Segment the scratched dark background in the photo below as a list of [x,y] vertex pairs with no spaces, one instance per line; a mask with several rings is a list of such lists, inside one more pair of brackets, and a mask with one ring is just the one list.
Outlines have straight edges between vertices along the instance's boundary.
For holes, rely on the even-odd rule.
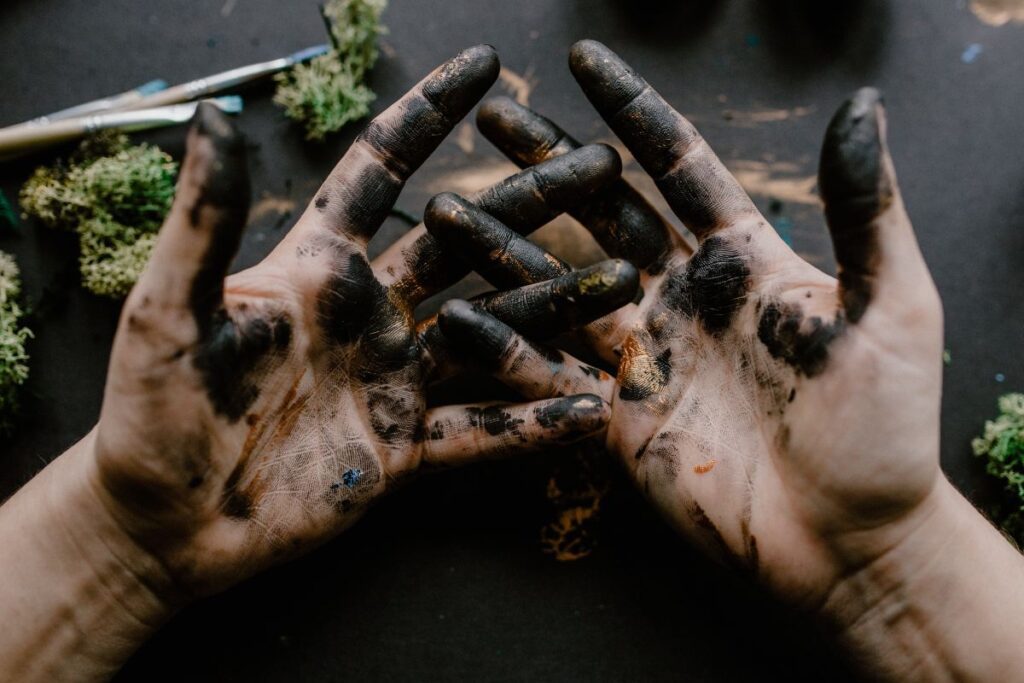
[[[504,65],[527,81],[516,93],[584,139],[610,137],[567,73],[566,54],[572,41],[593,36],[618,50],[701,129],[728,165],[741,172],[759,204],[802,254],[831,269],[830,249],[812,189],[819,143],[831,113],[849,91],[873,84],[887,92],[892,152],[923,250],[945,301],[948,349],[943,417],[943,466],[959,487],[980,502],[991,493],[969,444],[1003,392],[1024,389],[1024,206],[1023,27],[985,25],[962,0],[744,0],[647,2],[635,0],[392,0],[384,19],[391,30],[372,78],[378,112],[439,62],[466,45],[486,41],[497,46]],[[184,611],[135,656],[118,680],[692,680],[697,681],[844,680],[847,670],[813,626],[687,549],[614,473],[596,528],[596,551],[578,562],[557,562],[540,551],[539,530],[555,514],[544,493],[548,478],[573,456],[563,452],[425,477],[381,503],[357,527],[316,553]],[[7,0],[0,8],[0,124],[12,123],[161,77],[176,82],[296,50],[325,39],[315,1],[235,0]],[[29,294],[39,310],[23,427],[0,453],[0,498],[6,495],[90,429],[97,417],[118,304],[87,294],[75,284],[74,240],[25,223],[19,233],[0,234],[0,248],[18,255]],[[267,87],[248,90],[240,125],[250,140],[255,212],[237,266],[251,265],[271,249],[355,134],[356,126],[323,145],[309,145],[273,106]],[[499,156],[469,128],[450,138],[408,185],[399,206],[418,213],[432,192],[470,189],[504,172]],[[569,224],[545,232],[565,255],[584,262],[592,251]],[[0,187],[12,198],[33,164],[50,158],[0,165]],[[476,381],[444,387],[436,397],[484,396],[496,387]],[[180,157],[182,128],[145,136]],[[392,218],[374,244],[377,249],[406,228]],[[511,78],[493,92],[509,92]]]

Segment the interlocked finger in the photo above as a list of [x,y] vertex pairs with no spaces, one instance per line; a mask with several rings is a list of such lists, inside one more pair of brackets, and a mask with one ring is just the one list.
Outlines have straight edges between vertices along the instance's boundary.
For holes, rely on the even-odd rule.
[[[624,179],[619,179],[589,201],[570,208],[569,213],[588,229],[608,255],[628,260],[639,268],[654,273],[658,272],[670,249],[676,248],[688,255],[693,250],[662,218],[650,203]],[[487,99],[478,110],[477,123],[480,132],[513,161],[521,166],[533,165],[580,148],[580,143],[548,119],[504,96]]]
[[[526,169],[470,197],[470,201],[518,233],[528,234],[572,207],[589,200],[593,193],[613,181],[621,171],[621,161],[614,149],[601,145],[591,145]],[[470,271],[465,264],[446,250],[421,224],[410,231],[374,260],[373,267],[382,283],[393,287],[397,294],[412,307],[427,297],[455,283]]]

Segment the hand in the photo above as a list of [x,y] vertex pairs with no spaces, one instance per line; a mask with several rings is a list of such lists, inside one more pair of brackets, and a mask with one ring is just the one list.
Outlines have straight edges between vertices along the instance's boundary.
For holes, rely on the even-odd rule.
[[[942,481],[938,460],[942,335],[942,309],[905,212],[886,145],[884,111],[877,92],[864,89],[842,107],[830,125],[823,149],[820,184],[839,268],[838,281],[807,264],[782,241],[694,128],[618,57],[602,45],[586,40],[573,48],[570,67],[590,100],[656,183],[672,208],[699,241],[694,253],[623,180],[576,214],[611,256],[630,258],[641,268],[643,300],[589,326],[583,333],[600,355],[618,364],[614,390],[604,394],[614,410],[606,441],[645,492],[680,530],[727,562],[752,573],[792,601],[820,608],[841,580],[880,559],[911,532],[929,510]],[[428,211],[427,228],[479,262],[480,271],[502,285],[515,285],[567,269],[478,210],[451,211],[456,198],[442,197]],[[489,353],[511,383],[531,398],[583,391],[606,392],[608,386],[575,372],[571,382],[542,383],[544,354],[520,354],[525,340],[484,314],[450,303],[442,312],[440,325],[450,339],[484,349],[503,346],[501,354]],[[579,145],[552,123],[504,98],[486,103],[479,116],[481,131],[521,165],[555,157]],[[479,344],[485,330],[502,329],[505,344]]]
[[[422,297],[441,287],[441,265],[396,259],[394,250],[369,265],[364,246],[383,220],[406,180],[497,77],[498,62],[490,47],[469,49],[435,71],[361,133],[289,234],[261,264],[224,279],[245,221],[249,193],[242,142],[214,109],[202,106],[190,138],[177,197],[148,267],[126,303],[114,347],[103,408],[90,453],[99,497],[131,539],[154,556],[186,598],[219,590],[265,567],[312,548],[349,526],[373,500],[423,465],[449,465],[585,436],[604,428],[609,408],[600,399],[586,395],[522,405],[450,406],[426,410],[423,390],[435,374],[431,359],[441,354],[438,335],[417,336],[411,311]],[[618,157],[608,148],[592,147],[507,179],[478,198],[489,209],[521,212],[524,224],[542,223],[619,174]],[[636,285],[618,280],[594,296],[596,317],[631,298]],[[542,285],[529,290],[550,303],[553,294]]]

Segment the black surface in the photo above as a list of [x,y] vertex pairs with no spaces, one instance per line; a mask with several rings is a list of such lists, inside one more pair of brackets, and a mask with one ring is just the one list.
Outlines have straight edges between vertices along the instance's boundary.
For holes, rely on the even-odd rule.
[[[438,63],[469,43],[492,42],[508,68],[537,76],[529,102],[582,139],[609,136],[567,73],[566,55],[573,40],[592,36],[615,48],[700,128],[728,165],[743,160],[794,162],[800,176],[813,174],[826,122],[845,95],[863,85],[878,85],[887,95],[891,146],[909,210],[946,306],[947,342],[953,361],[946,374],[943,420],[943,465],[960,488],[979,500],[986,484],[968,445],[1003,392],[1024,387],[1024,268],[1024,208],[1022,28],[983,26],[959,0],[641,2],[624,0],[392,1],[386,15],[388,49],[372,76],[379,111]],[[842,667],[812,626],[689,551],[620,481],[602,511],[597,552],[576,563],[558,563],[539,552],[538,530],[550,517],[544,491],[557,454],[426,477],[385,501],[345,536],[320,551],[183,612],[132,660],[120,680],[469,680],[838,680]],[[0,125],[21,120],[161,77],[173,82],[285,53],[324,40],[315,1],[9,0],[0,7]],[[29,295],[44,308],[37,327],[24,428],[0,453],[0,496],[6,496],[95,423],[118,306],[74,287],[74,240],[25,224],[20,235],[0,234],[0,248],[18,255]],[[355,133],[355,128],[321,146],[307,145],[271,103],[266,88],[249,92],[240,125],[250,140],[254,191],[305,203]],[[399,205],[418,213],[445,174],[498,157],[479,136],[469,157],[450,139],[404,191]],[[815,207],[788,203],[769,216],[791,220],[794,245],[817,263],[832,267],[823,220]],[[236,266],[253,264],[280,239],[290,220],[271,213],[253,221]],[[805,116],[753,126],[723,111],[812,107]],[[0,165],[0,186],[12,199],[33,163]],[[146,136],[180,156],[182,130]],[[406,228],[392,219],[375,245],[385,243]],[[973,42],[984,46],[976,62],[965,64],[960,55]]]

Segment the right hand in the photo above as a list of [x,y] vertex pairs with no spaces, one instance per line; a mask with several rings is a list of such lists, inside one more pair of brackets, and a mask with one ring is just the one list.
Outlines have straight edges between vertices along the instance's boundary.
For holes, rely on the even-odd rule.
[[[716,556],[751,573],[792,601],[813,607],[823,606],[841,579],[881,561],[931,513],[943,482],[938,459],[943,310],[902,203],[886,144],[884,108],[876,91],[861,90],[839,110],[828,129],[822,157],[820,184],[839,268],[838,281],[802,260],[779,237],[694,128],[613,52],[597,42],[576,43],[569,65],[589,99],[655,181],[671,207],[698,239],[696,252],[673,233],[638,194],[622,182],[577,214],[611,256],[631,258],[642,271],[643,300],[587,327],[584,336],[599,354],[617,366],[614,387],[597,380],[564,356],[557,361],[484,312],[453,302],[441,310],[444,334],[498,363],[509,382],[530,399],[583,391],[597,393],[613,404],[607,444],[655,504],[681,530]],[[457,197],[442,195],[428,208],[427,228],[475,260],[481,273],[505,287],[545,278],[568,267]],[[484,134],[521,165],[553,158],[578,145],[553,123],[503,98],[485,104],[478,119]]]

